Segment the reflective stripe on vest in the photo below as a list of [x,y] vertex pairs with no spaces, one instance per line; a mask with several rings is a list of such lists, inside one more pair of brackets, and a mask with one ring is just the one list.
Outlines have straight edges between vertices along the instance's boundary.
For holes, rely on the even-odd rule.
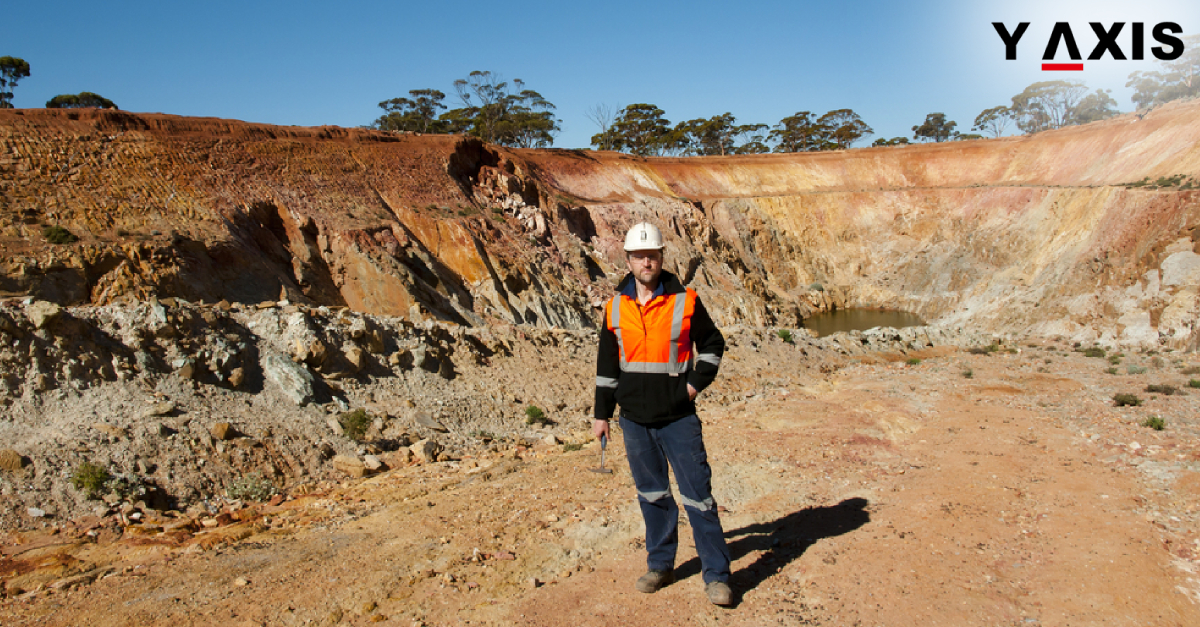
[[[616,335],[619,348],[620,368],[622,372],[640,373],[685,374],[690,366],[691,358],[690,319],[687,330],[684,324],[689,312],[695,305],[695,293],[689,290],[685,292],[664,296],[665,303],[655,304],[653,300],[640,312],[636,310],[636,301],[617,295],[610,300],[608,325]],[[626,313],[636,312],[639,320],[622,325],[621,305],[623,300],[628,300],[630,309]],[[666,355],[662,354],[662,344],[651,347],[649,342],[661,342],[665,340],[667,344]],[[659,307],[669,307],[672,316],[668,319],[659,311]],[[655,328],[640,328],[637,321]],[[669,319],[669,337],[664,328]],[[645,318],[648,311],[651,319]],[[631,350],[638,354],[630,355]]]

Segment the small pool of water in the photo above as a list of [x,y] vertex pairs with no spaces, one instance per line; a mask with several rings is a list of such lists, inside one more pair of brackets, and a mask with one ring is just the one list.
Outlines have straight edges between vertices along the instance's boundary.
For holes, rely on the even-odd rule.
[[900,328],[925,325],[924,321],[918,316],[909,312],[871,309],[848,308],[823,313],[804,319],[802,327],[813,330],[820,338],[837,332],[862,331],[876,327],[885,327]]

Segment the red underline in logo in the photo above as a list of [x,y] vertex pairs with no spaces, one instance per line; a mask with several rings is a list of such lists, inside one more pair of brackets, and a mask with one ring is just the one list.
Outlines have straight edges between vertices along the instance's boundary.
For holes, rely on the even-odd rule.
[[1041,69],[1044,71],[1083,71],[1083,63],[1043,63]]

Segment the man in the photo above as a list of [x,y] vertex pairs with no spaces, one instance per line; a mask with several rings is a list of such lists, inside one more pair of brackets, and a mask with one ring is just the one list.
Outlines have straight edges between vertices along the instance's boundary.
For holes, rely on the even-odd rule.
[[678,507],[671,494],[667,467],[673,468],[701,562],[706,595],[714,605],[731,605],[733,596],[729,587],[730,557],[711,492],[711,475],[694,400],[715,379],[724,349],[724,340],[693,290],[684,288],[674,275],[663,271],[663,244],[661,232],[650,223],[639,223],[627,232],[624,248],[629,273],[618,286],[619,293],[607,303],[597,362],[594,435],[607,437],[615,405],[620,403],[624,443],[645,524],[648,572],[637,581],[636,589],[649,594],[674,581],[673,570],[678,544]]

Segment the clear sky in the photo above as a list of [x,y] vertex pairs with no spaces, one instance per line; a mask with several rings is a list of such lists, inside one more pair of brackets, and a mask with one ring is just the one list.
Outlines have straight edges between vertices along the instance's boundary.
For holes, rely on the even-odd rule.
[[[1032,82],[1058,79],[1081,80],[1091,88],[1111,89],[1123,112],[1133,108],[1125,81],[1131,71],[1156,69],[1151,28],[1162,20],[1179,23],[1185,36],[1200,32],[1200,2],[1189,0],[992,1],[968,2],[947,0],[812,2],[784,0],[550,2],[546,0],[427,2],[348,0],[344,2],[210,0],[206,2],[61,0],[8,0],[0,33],[0,54],[28,60],[32,73],[15,88],[15,107],[40,107],[54,95],[91,91],[113,100],[124,110],[226,118],[286,125],[366,126],[382,113],[376,103],[421,88],[441,89],[455,107],[452,82],[476,70],[489,70],[507,79],[519,78],[556,105],[562,128],[557,147],[586,147],[597,128],[585,115],[590,108],[645,102],[658,105],[672,122],[733,112],[739,123],[774,123],[797,112],[853,108],[876,132],[872,138],[905,136],[931,112],[943,112],[966,133],[981,110],[1006,103]],[[1041,57],[1055,20],[1070,23],[1084,58],[1098,42],[1087,22],[1146,22],[1146,61],[1086,60],[1083,72],[1042,72]],[[992,21],[1032,23],[1018,46],[1018,60],[1008,62]],[[1117,41],[1130,54],[1132,26],[1127,26]]]

